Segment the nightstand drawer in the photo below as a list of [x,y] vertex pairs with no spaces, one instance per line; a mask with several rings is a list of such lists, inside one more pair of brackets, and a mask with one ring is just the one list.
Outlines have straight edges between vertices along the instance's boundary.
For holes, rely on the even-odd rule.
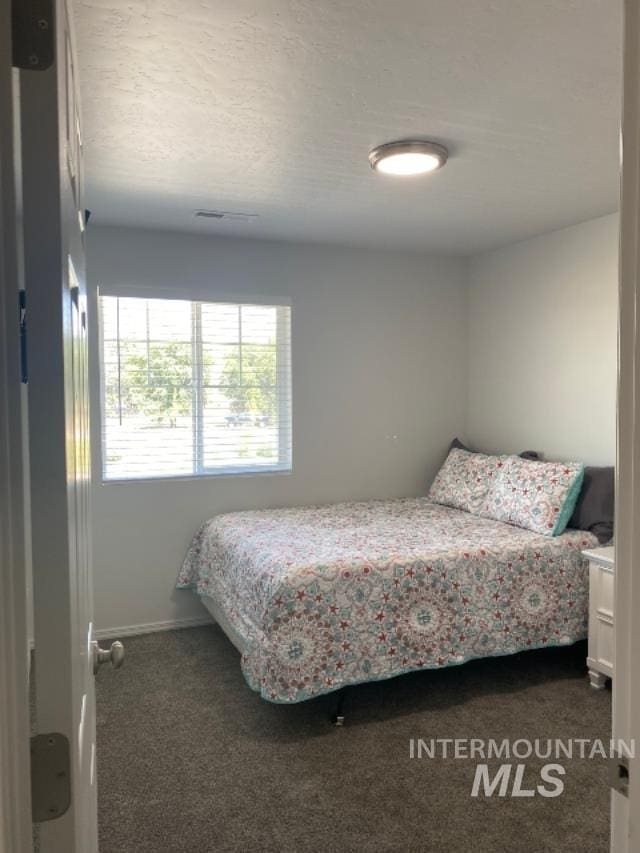
[[598,665],[611,677],[613,675],[614,655],[614,631],[613,618],[598,614],[594,629],[595,633],[595,646],[592,656],[590,648],[589,657],[595,660]]
[[602,613],[608,615],[612,620],[614,608],[614,574],[612,569],[590,562],[590,598],[594,598],[598,613]]

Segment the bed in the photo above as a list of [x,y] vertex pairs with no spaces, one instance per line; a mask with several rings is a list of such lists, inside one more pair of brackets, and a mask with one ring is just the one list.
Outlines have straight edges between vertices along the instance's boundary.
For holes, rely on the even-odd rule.
[[249,686],[270,702],[295,703],[357,683],[390,678],[408,672],[460,664],[475,658],[512,654],[527,649],[571,644],[587,636],[588,567],[580,552],[599,544],[594,534],[572,529],[553,537],[432,502],[427,497],[233,513],[217,516],[202,526],[191,544],[177,583],[179,588],[192,588],[241,652],[242,670]]

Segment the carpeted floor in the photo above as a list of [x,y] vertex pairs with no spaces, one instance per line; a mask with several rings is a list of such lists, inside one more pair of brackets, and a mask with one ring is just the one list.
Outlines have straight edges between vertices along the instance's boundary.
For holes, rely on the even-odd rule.
[[[219,629],[210,626],[127,639],[125,668],[115,672],[103,667],[98,677],[98,743],[101,853],[276,853],[410,853],[420,851],[441,853],[604,853],[608,850],[609,798],[605,760],[566,760],[565,792],[557,798],[470,797],[476,761],[409,758],[410,738],[610,738],[610,690],[597,692],[589,688],[585,672],[585,645],[480,661],[449,669],[417,673],[389,681],[352,688],[347,703],[347,725],[340,730],[327,722],[336,698],[328,696],[294,706],[269,705],[248,689],[241,674],[238,654]],[[539,784],[540,759],[527,760],[526,788]]]

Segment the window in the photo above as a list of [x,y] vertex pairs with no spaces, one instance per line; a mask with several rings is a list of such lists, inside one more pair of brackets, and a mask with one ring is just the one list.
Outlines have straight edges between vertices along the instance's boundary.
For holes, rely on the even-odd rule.
[[291,470],[290,307],[281,306],[104,296],[100,297],[103,479],[112,480]]

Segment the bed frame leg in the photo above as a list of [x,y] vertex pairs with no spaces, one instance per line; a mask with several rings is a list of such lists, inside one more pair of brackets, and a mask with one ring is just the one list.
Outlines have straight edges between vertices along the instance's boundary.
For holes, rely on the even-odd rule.
[[332,717],[333,724],[337,727],[342,727],[345,723],[345,716],[344,709],[346,693],[346,688],[342,688],[337,693],[337,698],[336,709]]

